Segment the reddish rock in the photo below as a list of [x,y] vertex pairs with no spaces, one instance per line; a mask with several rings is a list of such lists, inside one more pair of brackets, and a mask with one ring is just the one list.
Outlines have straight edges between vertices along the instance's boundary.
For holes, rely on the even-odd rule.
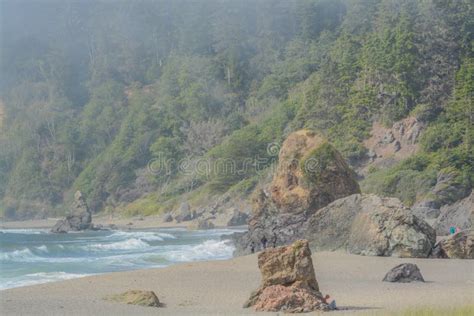
[[328,310],[329,306],[325,303],[317,282],[311,257],[311,253],[307,240],[299,240],[289,246],[268,249],[260,253],[258,257],[258,263],[262,276],[262,283],[259,289],[254,292],[244,306],[245,307],[254,306],[255,310],[260,311],[282,311],[291,313],[302,312],[308,312],[316,310]]

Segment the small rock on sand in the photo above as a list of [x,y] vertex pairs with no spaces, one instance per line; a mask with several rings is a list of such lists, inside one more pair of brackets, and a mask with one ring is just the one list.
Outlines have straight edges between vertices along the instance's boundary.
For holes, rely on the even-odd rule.
[[386,275],[383,280],[385,282],[391,282],[408,283],[416,281],[424,282],[424,279],[417,265],[409,263],[404,263],[399,265],[398,265],[389,271]]
[[161,307],[163,306],[156,295],[153,291],[134,290],[130,290],[123,293],[105,298],[107,300],[125,303],[128,304],[144,306],[155,307]]

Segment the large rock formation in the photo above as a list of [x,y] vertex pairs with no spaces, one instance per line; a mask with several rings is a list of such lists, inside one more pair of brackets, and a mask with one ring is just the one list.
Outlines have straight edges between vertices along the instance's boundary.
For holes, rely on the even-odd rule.
[[415,257],[427,257],[436,241],[435,231],[424,221],[411,214],[410,209],[404,207],[402,203],[396,198],[381,198],[373,194],[366,195],[356,194],[335,201],[322,209],[309,218],[304,227],[304,237],[310,240],[312,246],[319,250],[337,250],[342,249],[354,254],[384,256]]
[[59,221],[55,224],[51,230],[51,232],[56,233],[66,233],[70,231],[78,231],[85,230],[93,228],[92,222],[92,218],[91,213],[83,196],[81,192],[77,191],[74,196],[74,200],[71,206],[70,210],[70,214],[64,219]]
[[281,311],[293,313],[296,312],[308,312],[316,310],[328,310],[329,306],[325,303],[317,282],[311,257],[311,253],[307,240],[299,240],[290,246],[268,249],[259,254],[258,259],[258,263],[262,278],[262,282],[260,288],[253,292],[249,300],[245,303],[244,307],[249,307],[253,306],[258,311]]
[[444,236],[449,234],[450,227],[454,227],[458,228],[462,230],[468,230],[472,228],[472,222],[474,218],[474,192],[473,190],[469,196],[461,200],[450,205],[446,205],[441,207],[440,212],[440,216],[438,217],[433,225],[438,235]]
[[335,200],[353,193],[359,193],[360,189],[354,174],[338,151],[333,148],[326,140],[309,130],[300,130],[289,135],[282,145],[279,155],[279,164],[270,187],[272,201],[281,212],[296,213],[309,210],[314,211],[326,205]]
[[258,190],[253,200],[253,213],[249,221],[249,232],[234,235],[234,241],[236,245],[236,254],[243,254],[250,253],[252,248],[256,250],[262,249],[263,245],[261,241],[264,236],[273,245],[282,245],[291,243],[302,236],[302,227],[306,220],[320,208],[339,198],[361,192],[354,174],[342,157],[328,142],[310,130],[301,130],[290,135],[284,142],[280,151],[278,168],[268,189]]
[[416,281],[423,282],[425,281],[417,265],[409,263],[404,263],[399,265],[398,265],[389,271],[385,276],[383,280],[385,282],[391,282],[408,283]]
[[432,257],[437,258],[464,259],[474,259],[474,230],[465,230],[452,235],[445,239],[438,242],[434,248],[432,253]]

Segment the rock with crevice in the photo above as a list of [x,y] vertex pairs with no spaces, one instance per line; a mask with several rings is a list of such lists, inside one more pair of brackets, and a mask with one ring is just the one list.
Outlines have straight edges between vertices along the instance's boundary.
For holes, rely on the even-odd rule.
[[72,231],[79,231],[91,229],[95,229],[92,223],[92,216],[88,206],[81,192],[77,191],[74,196],[73,202],[70,208],[70,214],[64,219],[59,221],[55,224],[51,230],[51,232],[56,233],[66,233]]
[[257,290],[252,293],[250,298],[244,305],[244,307],[253,307],[258,311],[270,311],[274,312],[281,311],[290,313],[303,312],[309,312],[317,310],[329,310],[329,306],[326,303],[319,289],[315,274],[308,242],[307,240],[298,240],[290,246],[267,249],[258,255],[258,264],[262,277],[261,285]]
[[417,265],[410,263],[405,263],[398,265],[390,270],[385,276],[383,280],[385,282],[389,282],[408,283],[417,281],[420,282],[425,282],[423,277]]

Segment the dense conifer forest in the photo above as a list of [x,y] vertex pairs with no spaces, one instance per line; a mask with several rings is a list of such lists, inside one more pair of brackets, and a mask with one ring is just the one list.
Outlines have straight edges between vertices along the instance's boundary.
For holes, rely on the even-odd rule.
[[[126,214],[157,214],[177,205],[184,193],[191,198],[220,196],[225,193],[248,194],[267,176],[277,158],[269,148],[269,144],[280,144],[290,132],[305,127],[326,136],[354,168],[367,163],[369,150],[365,145],[375,121],[387,127],[408,117],[413,117],[424,125],[416,153],[386,168],[371,168],[360,180],[363,191],[398,197],[409,206],[428,193],[441,169],[455,174],[459,183],[472,189],[474,183],[474,53],[473,48],[474,6],[470,0],[314,0],[105,1],[6,1],[0,1],[0,210],[5,218],[25,218],[63,214],[75,190],[81,190],[93,212],[117,211]],[[232,159],[239,168],[245,165],[249,156],[262,158],[260,166],[230,173],[218,168],[208,173],[183,171],[179,161],[186,160],[189,165],[203,158],[211,160]]]

